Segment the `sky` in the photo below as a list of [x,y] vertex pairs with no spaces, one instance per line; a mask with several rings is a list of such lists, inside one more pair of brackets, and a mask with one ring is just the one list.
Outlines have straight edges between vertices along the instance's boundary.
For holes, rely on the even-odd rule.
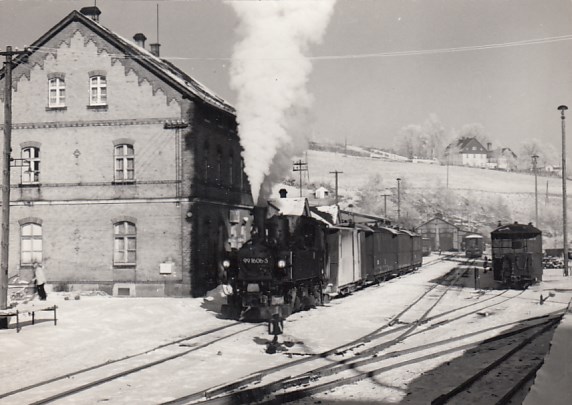
[[[338,0],[320,43],[311,45],[305,52],[313,64],[306,85],[313,101],[303,130],[310,139],[383,147],[393,147],[402,127],[412,124],[422,124],[432,114],[437,115],[448,134],[466,124],[481,123],[494,146],[508,146],[516,150],[523,141],[535,139],[551,143],[560,151],[562,132],[559,105],[572,105],[572,0]],[[233,49],[238,41],[238,17],[230,3],[257,0],[233,0],[225,2],[217,0],[97,0],[101,12],[100,23],[124,37],[131,38],[137,31],[146,34],[148,44],[159,40],[162,55],[232,104],[237,101],[237,92],[231,88],[229,71]],[[0,0],[0,49],[10,45],[22,48],[34,41],[73,10],[94,4],[94,0]],[[566,153],[572,152],[572,142],[568,141]],[[323,0],[296,0],[317,3]],[[159,20],[157,25],[157,4],[159,8]]]

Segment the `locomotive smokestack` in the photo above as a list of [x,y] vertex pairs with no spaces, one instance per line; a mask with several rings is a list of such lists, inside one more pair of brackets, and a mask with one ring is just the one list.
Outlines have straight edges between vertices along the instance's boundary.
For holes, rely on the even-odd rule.
[[255,206],[253,209],[253,214],[254,218],[253,222],[256,235],[253,237],[257,239],[263,238],[265,234],[265,222],[268,208],[264,206]]
[[281,198],[287,198],[287,190],[283,188],[279,190],[280,199]]

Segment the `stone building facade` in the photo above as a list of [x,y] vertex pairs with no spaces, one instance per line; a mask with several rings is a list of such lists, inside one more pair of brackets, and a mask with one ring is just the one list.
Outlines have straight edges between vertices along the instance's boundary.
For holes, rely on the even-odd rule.
[[[9,278],[30,279],[32,262],[44,263],[49,284],[72,290],[99,289],[115,295],[148,296],[201,295],[219,282],[218,260],[228,246],[228,238],[243,233],[242,221],[252,204],[249,184],[244,174],[234,108],[156,54],[146,51],[143,43],[135,44],[116,35],[90,16],[74,11],[34,43],[29,57],[16,59],[13,71],[12,122],[12,158],[24,165],[11,169],[11,197]],[[4,122],[4,72],[0,73],[0,122]]]

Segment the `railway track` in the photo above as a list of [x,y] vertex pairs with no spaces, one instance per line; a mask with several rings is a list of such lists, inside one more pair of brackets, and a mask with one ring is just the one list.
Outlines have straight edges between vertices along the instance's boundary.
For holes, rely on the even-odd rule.
[[[92,388],[118,379],[125,376],[156,366],[165,362],[179,358],[246,331],[261,326],[234,322],[228,325],[222,326],[162,344],[145,351],[91,366],[6,392],[0,394],[0,400],[9,400],[13,403],[46,404],[88,390]],[[73,387],[70,388],[70,381],[74,381]]]
[[[523,292],[505,298],[505,291],[481,301],[431,316],[429,315],[462,275],[462,271],[452,273],[446,286],[432,285],[415,300],[389,321],[374,331],[358,339],[322,353],[295,360],[286,364],[266,369],[242,379],[185,396],[165,403],[171,405],[197,403],[219,404],[230,403],[235,404],[256,402],[289,388],[307,384],[311,384],[324,389],[330,389],[331,383],[324,385],[316,384],[316,380],[348,370],[353,370],[370,362],[375,362],[382,358],[379,353],[404,340],[417,334],[423,333],[471,315],[486,308],[503,303],[518,296]],[[440,291],[436,297],[429,297],[434,301],[410,322],[402,323],[401,319],[409,312],[439,287]],[[333,384],[344,384],[354,380],[344,377]],[[463,313],[453,318],[439,319],[459,311]],[[305,395],[310,395],[315,392],[304,389],[300,391]],[[270,380],[269,375],[273,375],[272,381],[260,386],[263,380]],[[466,272],[475,261],[470,260]],[[477,335],[491,330],[485,330],[474,334]],[[501,299],[497,303],[486,302]],[[337,356],[349,356],[341,360]],[[466,339],[465,335],[457,339]],[[393,352],[389,357],[396,357]],[[257,384],[254,388],[247,386]],[[290,368],[290,374],[285,372]],[[280,401],[287,398],[280,397]],[[419,328],[423,330],[414,331]]]
[[[543,358],[538,358],[523,366],[520,355],[528,349],[532,343],[544,338],[544,344],[549,345],[551,334],[561,320],[562,314],[540,324],[522,339],[510,345],[511,349],[507,351],[500,356],[491,360],[486,366],[478,370],[444,394],[434,399],[430,404],[435,405],[443,405],[449,403],[470,403],[467,398],[469,389],[473,389],[477,392],[483,392],[482,397],[489,397],[489,399],[483,398],[488,403],[498,405],[507,405],[515,394],[529,381],[534,378],[538,370],[544,362]],[[491,380],[498,380],[508,369],[510,370],[505,384],[490,384]],[[486,386],[485,392],[477,385]],[[517,381],[512,380],[516,373]],[[494,342],[485,342],[486,345]]]

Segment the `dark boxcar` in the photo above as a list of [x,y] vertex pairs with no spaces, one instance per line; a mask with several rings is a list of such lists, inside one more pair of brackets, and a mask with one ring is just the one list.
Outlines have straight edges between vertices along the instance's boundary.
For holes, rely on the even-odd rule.
[[368,280],[372,281],[374,280],[379,281],[393,276],[397,274],[398,254],[398,244],[397,235],[399,235],[399,231],[391,228],[381,227],[375,227],[372,233],[368,235],[368,238],[372,240],[373,250],[373,267],[368,270]]
[[494,279],[510,287],[525,287],[537,281],[542,280],[542,235],[541,231],[530,224],[526,225],[515,223],[510,225],[500,226],[491,233],[492,247],[492,259]]
[[398,272],[403,273],[409,271],[411,268],[413,263],[412,252],[413,245],[411,236],[408,232],[400,231],[397,236],[398,244]]
[[484,247],[484,239],[482,235],[474,234],[470,234],[465,236],[463,240],[463,244],[465,252],[466,257],[471,258],[480,258],[482,255]]
[[403,230],[400,232],[408,234],[411,240],[411,257],[410,270],[413,270],[422,266],[422,240],[420,235],[414,232],[406,230]]

